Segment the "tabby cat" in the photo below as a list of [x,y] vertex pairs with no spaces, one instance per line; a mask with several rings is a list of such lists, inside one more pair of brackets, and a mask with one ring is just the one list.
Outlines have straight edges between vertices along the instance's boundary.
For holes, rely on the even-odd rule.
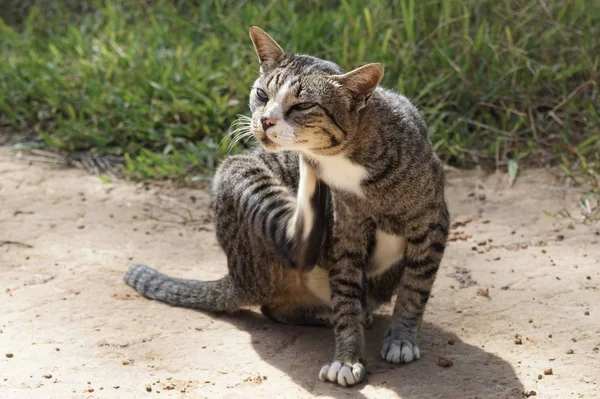
[[174,305],[214,312],[233,312],[244,306],[260,305],[263,314],[277,322],[314,325],[332,325],[335,338],[335,352],[332,362],[320,368],[319,379],[347,386],[356,384],[365,378],[364,331],[371,319],[370,313],[397,293],[392,321],[383,339],[380,355],[390,363],[408,363],[420,358],[417,336],[428,299],[443,254],[448,233],[449,215],[445,202],[443,165],[434,152],[421,116],[407,98],[378,86],[383,75],[381,64],[368,64],[347,73],[334,63],[309,56],[285,52],[268,34],[253,26],[250,35],[260,62],[260,75],[251,89],[250,104],[252,116],[248,129],[262,145],[252,154],[231,156],[218,167],[212,186],[217,238],[227,256],[229,274],[218,281],[199,281],[172,278],[143,265],[132,266],[124,280],[144,296]]

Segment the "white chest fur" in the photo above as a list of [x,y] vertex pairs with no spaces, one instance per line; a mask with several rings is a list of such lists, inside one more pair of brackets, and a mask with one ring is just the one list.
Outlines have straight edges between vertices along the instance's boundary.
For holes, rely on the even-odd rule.
[[406,243],[404,237],[386,233],[380,230],[377,230],[376,235],[376,244],[374,252],[371,259],[371,266],[367,274],[370,277],[375,277],[383,273],[402,259],[404,252]]
[[310,155],[319,163],[319,177],[328,185],[335,188],[351,192],[360,196],[364,195],[361,187],[361,183],[367,176],[367,171],[363,166],[353,163],[347,158],[341,154],[334,156],[320,156]]

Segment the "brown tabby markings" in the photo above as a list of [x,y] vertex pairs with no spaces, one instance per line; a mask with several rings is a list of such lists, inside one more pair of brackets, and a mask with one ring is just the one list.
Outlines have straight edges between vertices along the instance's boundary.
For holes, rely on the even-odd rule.
[[365,377],[364,346],[364,327],[369,323],[371,311],[397,294],[393,320],[383,340],[381,356],[391,363],[408,363],[421,357],[416,337],[445,247],[448,231],[449,217],[444,198],[444,176],[442,164],[433,151],[425,126],[417,110],[405,97],[377,86],[384,73],[379,64],[369,64],[347,73],[334,63],[309,56],[287,53],[262,30],[254,27],[249,31],[262,67],[250,95],[252,122],[250,128],[262,147],[250,155],[231,156],[220,165],[212,183],[217,237],[228,258],[229,274],[221,280],[209,282],[171,278],[145,266],[132,266],[124,280],[145,296],[172,304],[215,312],[232,312],[245,305],[261,305],[264,314],[277,322],[333,326],[335,341],[334,361],[322,367],[318,377],[344,386],[357,384]]

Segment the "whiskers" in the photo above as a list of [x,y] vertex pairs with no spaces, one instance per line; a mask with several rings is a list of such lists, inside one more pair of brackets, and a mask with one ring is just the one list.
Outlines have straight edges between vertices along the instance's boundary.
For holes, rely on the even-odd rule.
[[229,155],[231,152],[240,141],[245,142],[254,135],[253,134],[251,128],[252,122],[252,118],[245,115],[238,114],[237,117],[238,117],[231,125],[228,133],[219,144],[220,147],[226,140],[229,140],[227,155]]

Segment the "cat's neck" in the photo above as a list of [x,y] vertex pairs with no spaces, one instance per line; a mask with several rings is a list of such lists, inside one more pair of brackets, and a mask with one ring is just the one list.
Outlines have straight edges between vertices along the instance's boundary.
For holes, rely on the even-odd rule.
[[339,189],[350,192],[362,197],[364,193],[361,187],[361,184],[367,176],[368,172],[366,167],[352,161],[344,151],[338,154],[331,156],[313,155],[311,159],[316,163],[319,177],[322,180],[328,185],[334,189]]

